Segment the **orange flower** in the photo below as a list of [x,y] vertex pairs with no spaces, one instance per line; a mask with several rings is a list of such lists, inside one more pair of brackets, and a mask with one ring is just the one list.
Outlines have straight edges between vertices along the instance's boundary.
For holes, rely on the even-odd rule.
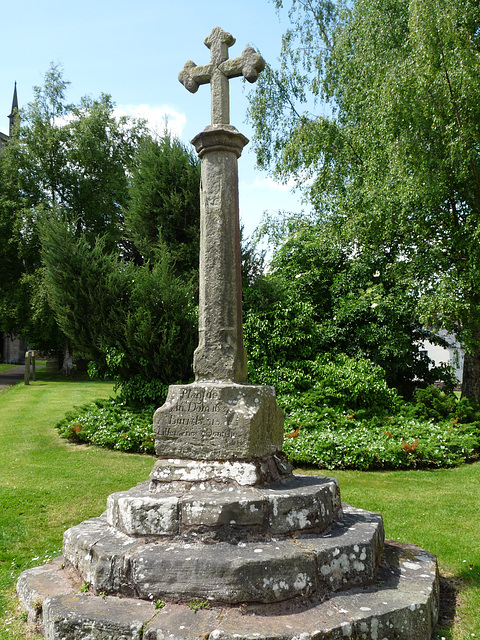
[[294,432],[289,434],[285,434],[284,438],[285,437],[288,438],[292,438],[297,437],[300,431],[301,427],[300,425]]
[[402,440],[401,446],[405,453],[414,453],[417,448],[418,443],[418,439],[417,439],[412,443],[410,444]]

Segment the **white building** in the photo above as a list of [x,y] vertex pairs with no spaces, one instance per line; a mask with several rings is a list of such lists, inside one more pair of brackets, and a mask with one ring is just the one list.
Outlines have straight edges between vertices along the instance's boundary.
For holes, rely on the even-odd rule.
[[463,367],[464,353],[461,345],[457,342],[455,337],[444,330],[439,330],[438,335],[446,341],[450,345],[446,348],[432,343],[428,341],[423,342],[423,351],[436,365],[447,364],[453,367],[455,375],[461,385],[463,377]]

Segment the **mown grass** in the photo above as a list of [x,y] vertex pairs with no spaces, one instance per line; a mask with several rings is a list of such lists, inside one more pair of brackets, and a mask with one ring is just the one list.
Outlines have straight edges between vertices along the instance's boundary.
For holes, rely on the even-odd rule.
[[147,478],[153,466],[153,460],[150,456],[130,455],[95,447],[73,446],[60,438],[54,426],[69,409],[97,398],[113,395],[111,384],[78,379],[62,380],[46,373],[39,372],[37,381],[27,386],[19,384],[0,394],[0,639],[17,640],[26,637],[24,624],[17,616],[13,595],[16,581],[20,572],[60,553],[64,530],[86,518],[101,514],[105,509],[107,496],[112,492],[128,488]]
[[[60,552],[63,530],[86,518],[100,514],[104,510],[107,496],[112,492],[128,488],[147,478],[154,458],[92,447],[71,445],[59,437],[54,425],[71,407],[113,394],[111,385],[77,378],[65,381],[40,371],[38,380],[27,387],[20,384],[0,394],[0,640],[19,640],[30,637],[16,607],[14,592],[17,577],[22,570],[39,564]],[[450,597],[443,609],[444,615],[455,616],[455,624],[440,626],[434,637],[455,640],[480,637],[480,463],[444,470],[376,472],[328,472],[339,479],[343,500],[354,505],[383,513],[387,537],[417,544],[437,554],[441,572],[457,590],[456,611],[452,606],[452,591],[445,591]],[[317,470],[303,470],[296,472],[322,474]]]
[[17,365],[5,363],[0,363],[0,373],[2,373],[10,370],[15,368]]

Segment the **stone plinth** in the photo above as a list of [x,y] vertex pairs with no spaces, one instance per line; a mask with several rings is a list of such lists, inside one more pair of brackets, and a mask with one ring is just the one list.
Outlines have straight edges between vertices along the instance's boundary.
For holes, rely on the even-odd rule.
[[[132,506],[118,504],[127,496],[117,495],[116,505],[107,512],[107,517],[96,518],[71,528],[65,533],[63,550],[66,566],[75,569],[96,593],[130,596],[134,594],[144,599],[166,599],[173,601],[200,598],[225,603],[256,602],[273,603],[314,594],[320,596],[328,592],[367,583],[372,580],[381,560],[384,536],[382,516],[346,506],[344,520],[341,508],[335,512],[331,501],[338,498],[338,486],[332,481],[312,483],[306,479],[294,481],[282,496],[279,489],[242,489],[235,496],[235,491],[197,490],[179,500],[176,526],[168,526],[160,537],[144,530],[144,520],[139,518],[138,525],[146,537],[134,537],[140,530],[128,535],[113,527],[124,523],[117,515],[126,508],[130,512]],[[144,504],[139,513],[146,514],[150,505]],[[181,535],[172,535],[173,530]]]
[[292,466],[284,454],[279,453],[269,456],[248,461],[220,461],[216,460],[208,461],[189,460],[177,458],[167,458],[157,460],[150,475],[152,492],[167,492],[184,491],[186,483],[212,481],[227,483],[232,482],[239,486],[249,486],[265,484],[288,478],[292,475]]
[[175,492],[167,491],[152,492],[146,482],[130,490],[111,494],[107,501],[107,524],[119,531],[133,537],[173,538],[179,534],[184,541],[219,540],[264,540],[277,535],[286,535],[301,532],[322,532],[343,517],[338,484],[334,478],[293,476],[279,483],[263,486],[248,486],[240,487],[233,483],[219,482],[203,482],[186,484],[182,490],[178,485]]
[[[389,542],[385,546],[384,562],[375,575],[375,579],[358,586],[353,574],[346,573],[342,590],[332,592],[328,598],[313,595],[269,604],[258,603],[223,606],[207,600],[203,604],[208,607],[195,612],[188,601],[181,603],[167,602],[163,608],[156,609],[151,597],[147,599],[80,593],[60,560],[45,566],[40,574],[36,569],[26,570],[20,577],[19,597],[24,608],[43,631],[47,640],[109,640],[193,640],[207,636],[215,640],[344,640],[426,640],[431,637],[438,615],[439,594],[437,569],[435,557],[416,546]],[[362,554],[362,546],[357,550],[353,544],[351,558],[348,549],[335,546],[336,533],[330,540],[333,558],[348,553],[351,568]],[[347,519],[346,526],[351,545],[356,526],[353,521]],[[64,587],[63,594],[59,594],[57,584]],[[310,544],[305,540],[301,546]]]
[[221,383],[194,383],[190,385],[170,385],[166,403],[157,410],[154,416],[154,431],[156,455],[162,458],[173,457],[206,461],[211,460],[250,460],[281,452],[283,441],[283,415],[276,403],[274,387]]

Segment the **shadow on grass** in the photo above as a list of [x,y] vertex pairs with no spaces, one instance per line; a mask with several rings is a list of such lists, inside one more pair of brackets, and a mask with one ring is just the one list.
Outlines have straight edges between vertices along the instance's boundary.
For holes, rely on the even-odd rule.
[[464,585],[460,577],[440,575],[440,590],[439,615],[438,624],[434,638],[444,637],[447,640],[453,638],[452,634],[457,610],[457,603],[462,589]]
[[457,612],[462,596],[462,592],[466,590],[469,586],[480,587],[480,565],[467,565],[467,567],[457,575],[440,575],[440,591],[439,614],[438,625],[433,636],[434,640],[440,639],[453,640],[454,625],[457,617]]
[[105,383],[115,384],[112,379],[93,379],[85,372],[78,372],[74,371],[71,375],[67,376],[62,375],[56,372],[49,372],[40,370],[42,371],[37,372],[37,378],[36,382],[55,382],[70,383],[89,383],[93,384],[106,382]]

